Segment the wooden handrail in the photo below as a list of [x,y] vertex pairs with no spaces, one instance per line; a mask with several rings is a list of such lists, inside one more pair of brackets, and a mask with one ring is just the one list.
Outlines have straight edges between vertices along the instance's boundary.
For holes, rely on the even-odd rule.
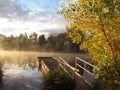
[[89,64],[88,65],[93,67],[94,68],[98,69],[99,71],[99,68],[89,63],[88,62],[77,57],[76,58],[76,59],[81,61],[85,63],[85,64]]
[[79,69],[76,68],[71,66],[61,57],[58,58],[60,59],[53,57],[52,58],[61,64],[66,66],[73,70],[73,71],[78,72],[79,72]]
[[[91,72],[91,71],[86,68],[86,65],[90,66],[96,69],[97,69],[98,73],[97,72],[98,76],[98,80],[99,79],[100,73],[100,69],[94,65],[93,65],[90,63],[86,61],[81,59],[78,57],[76,57],[75,66],[77,69],[77,66],[84,70],[84,72],[83,76],[77,73],[80,77],[81,77],[91,86],[92,86],[91,82],[87,80],[86,75],[88,73],[90,75],[94,78],[95,78],[95,74]],[[78,60],[82,62],[84,65],[85,66],[82,66],[77,62]],[[86,78],[86,79],[85,80],[85,78]],[[87,72],[87,73],[86,73],[86,72]]]
[[73,71],[78,72],[79,72],[79,69],[78,69],[74,67],[73,67],[66,62],[62,57],[59,57],[65,64],[67,66],[73,70]]

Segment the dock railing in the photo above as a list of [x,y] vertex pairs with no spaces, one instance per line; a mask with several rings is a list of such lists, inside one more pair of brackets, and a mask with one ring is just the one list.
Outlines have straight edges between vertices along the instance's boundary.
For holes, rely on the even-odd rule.
[[[100,73],[100,72],[99,68],[92,64],[86,61],[81,59],[82,58],[76,57],[75,62],[75,68],[79,68],[81,73],[82,70],[82,74],[77,72],[75,72],[79,77],[83,78],[83,80],[87,82],[90,86],[92,86],[92,82],[96,79],[99,80],[100,78],[99,79]],[[95,69],[97,73],[93,73],[93,69]]]
[[[60,61],[61,62],[63,63],[59,63],[59,65],[73,80],[74,78],[74,74],[75,68],[71,66],[61,57],[59,57]],[[69,73],[69,71],[67,70],[67,66],[68,67],[72,70],[73,74]]]
[[[72,66],[67,63],[66,60],[61,57],[59,57],[58,62],[59,62],[59,66],[73,79],[75,78],[75,74],[76,75],[81,78],[87,83],[91,86],[92,86],[92,82],[95,80],[98,80],[99,82],[100,78],[100,69],[94,65],[78,57],[75,58],[75,67]],[[94,71],[93,73],[93,69],[97,72],[95,73]],[[70,70],[71,71],[68,70],[69,68]]]

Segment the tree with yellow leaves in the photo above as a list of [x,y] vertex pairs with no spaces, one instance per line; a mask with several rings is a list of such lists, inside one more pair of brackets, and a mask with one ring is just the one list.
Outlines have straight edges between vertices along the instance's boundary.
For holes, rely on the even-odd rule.
[[62,6],[62,10],[58,13],[61,13],[65,18],[67,22],[68,22],[66,26],[68,34],[68,36],[72,39],[74,43],[79,43],[82,41],[80,48],[89,52],[92,56],[92,60],[97,63],[97,65],[100,69],[100,81],[102,89],[109,90],[120,90],[120,0],[77,0],[77,1],[70,3],[69,6]]

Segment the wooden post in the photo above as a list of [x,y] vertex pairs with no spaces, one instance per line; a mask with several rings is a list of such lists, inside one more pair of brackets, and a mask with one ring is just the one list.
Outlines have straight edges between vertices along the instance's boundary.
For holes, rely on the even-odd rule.
[[[83,73],[85,79],[86,75],[86,71],[84,70],[84,75]],[[84,69],[87,69],[86,68],[86,63],[84,63]]]
[[73,77],[75,80],[75,74],[76,70],[75,69],[77,69],[77,59],[75,59],[75,67],[74,71],[73,72]]

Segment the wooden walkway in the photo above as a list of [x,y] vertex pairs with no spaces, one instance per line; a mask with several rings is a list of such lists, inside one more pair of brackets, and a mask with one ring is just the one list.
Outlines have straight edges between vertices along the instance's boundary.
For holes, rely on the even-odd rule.
[[78,74],[74,72],[75,68],[66,63],[61,61],[58,59],[51,57],[38,57],[40,63],[41,59],[42,60],[50,70],[54,70],[56,68],[60,65],[64,66],[64,68],[62,68],[68,72],[69,75],[70,73],[71,78],[72,76],[74,80],[75,78],[76,84],[75,90],[91,90],[91,86],[87,85],[89,84],[87,83],[81,78],[77,75]]
[[38,59],[43,61],[50,70],[53,70],[58,67],[59,63],[55,61],[52,57],[38,57]]

